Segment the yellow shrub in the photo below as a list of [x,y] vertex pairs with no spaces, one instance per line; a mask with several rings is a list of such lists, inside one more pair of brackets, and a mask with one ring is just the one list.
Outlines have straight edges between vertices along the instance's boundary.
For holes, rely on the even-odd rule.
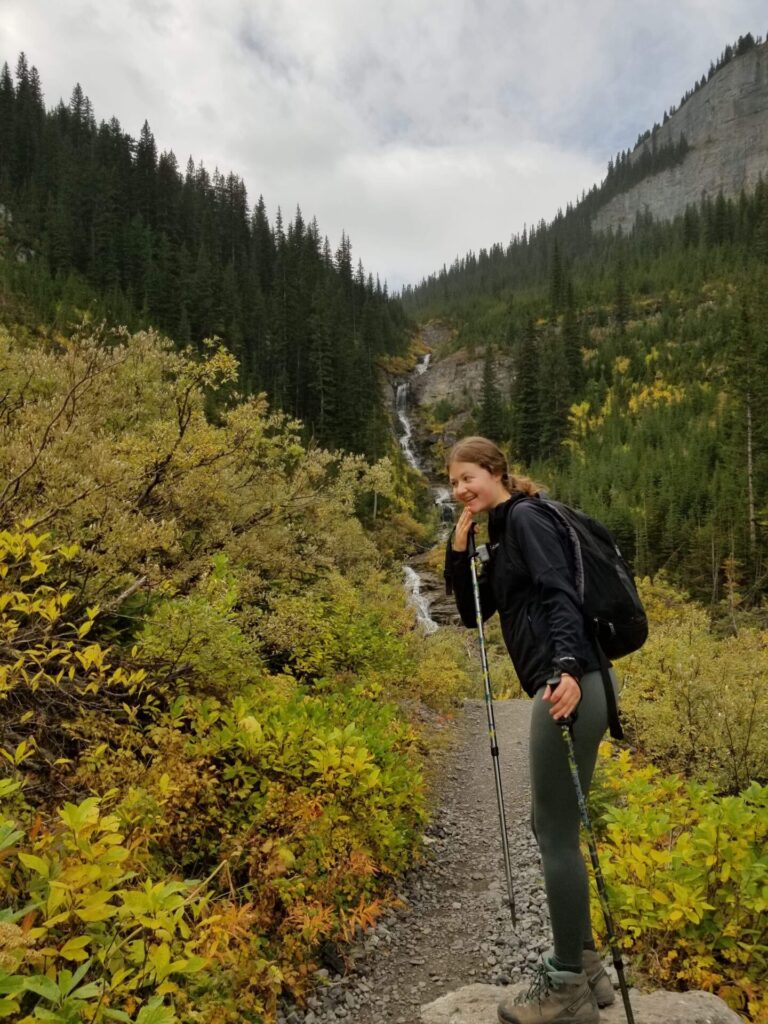
[[453,631],[441,630],[433,634],[413,640],[415,664],[413,674],[404,683],[404,692],[415,697],[440,710],[448,710],[458,704],[466,697],[473,695],[474,683],[469,671],[470,667],[459,636]]
[[712,780],[719,790],[737,792],[754,779],[768,779],[768,645],[766,634],[754,629],[743,628],[737,637],[717,638],[710,630],[707,612],[666,585],[645,583],[640,587],[652,622],[649,638],[642,650],[620,661],[619,670],[625,683],[622,695],[622,715],[639,750],[660,765],[694,778]]
[[[609,903],[624,946],[638,954],[651,977],[664,987],[705,989],[719,995],[734,1008],[750,1015],[755,1022],[766,1020],[768,972],[768,865],[764,856],[768,834],[768,788],[754,783],[738,796],[716,797],[711,785],[685,781],[677,775],[664,775],[653,766],[639,766],[626,750],[615,756],[601,757],[591,798],[600,843],[600,861],[609,891]],[[599,901],[593,893],[593,921],[598,934],[604,931]],[[609,743],[600,752],[610,751]]]
[[[89,798],[78,805],[66,803],[49,824],[38,820],[28,831],[16,827],[16,822],[0,814],[0,840],[5,864],[0,889],[3,907],[0,919],[0,1016],[11,1016],[25,1024],[42,1019],[62,1021],[130,1021],[138,1010],[137,1022],[151,1019],[173,1024],[177,1018],[171,1006],[159,1009],[177,990],[179,979],[204,970],[208,962],[198,954],[191,924],[207,902],[201,887],[169,878],[158,882],[148,877],[140,855],[127,844],[114,815],[103,814],[97,799]],[[0,780],[0,799],[9,788],[7,780]]]

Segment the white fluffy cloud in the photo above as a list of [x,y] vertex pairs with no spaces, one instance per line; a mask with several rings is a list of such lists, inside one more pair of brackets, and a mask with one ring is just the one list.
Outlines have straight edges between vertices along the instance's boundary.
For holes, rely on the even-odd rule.
[[252,200],[262,193],[273,213],[279,203],[289,217],[297,204],[336,242],[343,228],[351,235],[355,255],[393,285],[415,280],[467,250],[505,240],[524,225],[550,216],[601,177],[609,155],[629,145],[704,72],[726,43],[745,31],[762,32],[763,0],[642,0],[632,5],[605,0],[411,0],[365,3],[355,0],[125,0],[2,0],[0,7],[0,58],[13,62],[21,49],[39,69],[49,105],[68,97],[76,80],[91,98],[98,118],[115,115],[133,136],[148,118],[160,149],[173,149],[182,165],[188,156],[244,177]]

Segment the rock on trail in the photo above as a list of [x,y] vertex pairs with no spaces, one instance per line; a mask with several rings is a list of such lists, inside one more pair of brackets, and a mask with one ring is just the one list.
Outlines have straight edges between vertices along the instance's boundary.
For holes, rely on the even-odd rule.
[[[743,1024],[742,1019],[716,996],[703,992],[676,993],[659,991],[644,995],[633,988],[630,992],[630,1001],[636,1024]],[[475,984],[443,997],[422,1009],[420,1024],[491,1024],[497,1020],[496,1009],[499,998],[499,989],[493,986]],[[626,1018],[622,1000],[618,996],[615,1004],[600,1011],[600,1024],[624,1024]],[[527,986],[523,984],[509,990],[509,994],[525,991]]]

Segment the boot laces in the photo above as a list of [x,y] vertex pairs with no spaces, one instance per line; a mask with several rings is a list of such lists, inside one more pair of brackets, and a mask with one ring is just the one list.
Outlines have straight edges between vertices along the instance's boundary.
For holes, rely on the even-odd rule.
[[541,1003],[553,989],[551,977],[549,972],[544,964],[539,964],[535,969],[535,973],[532,981],[526,993],[517,997],[514,1002],[518,1005],[534,1002]]

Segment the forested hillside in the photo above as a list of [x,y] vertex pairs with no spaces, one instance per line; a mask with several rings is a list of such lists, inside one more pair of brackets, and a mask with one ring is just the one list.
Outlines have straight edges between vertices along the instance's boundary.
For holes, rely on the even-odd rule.
[[766,588],[765,551],[768,508],[768,437],[764,409],[768,386],[768,190],[762,181],[754,193],[731,202],[721,195],[665,225],[642,217],[629,236],[592,233],[590,200],[502,246],[468,255],[403,295],[413,316],[450,318],[458,327],[455,345],[484,350],[492,366],[494,351],[511,353],[513,370],[507,380],[487,372],[485,394],[461,429],[479,428],[508,444],[514,459],[550,485],[557,494],[607,519],[641,574],[665,568],[700,597],[714,602],[727,598],[759,605]]
[[14,79],[6,63],[0,77],[0,283],[25,305],[27,319],[64,327],[86,312],[133,328],[155,326],[181,345],[199,345],[205,337],[220,336],[239,361],[238,387],[246,394],[265,391],[276,406],[303,420],[306,437],[378,458],[387,449],[388,435],[375,377],[376,360],[404,349],[406,321],[400,303],[389,298],[386,286],[353,263],[350,240],[345,234],[334,252],[314,220],[307,224],[298,208],[292,221],[284,224],[280,211],[271,225],[262,196],[251,210],[244,182],[233,174],[211,173],[190,158],[183,173],[173,152],[160,152],[147,122],[134,140],[114,117],[97,123],[91,103],[77,85],[70,100],[46,111],[39,74],[21,54]]

